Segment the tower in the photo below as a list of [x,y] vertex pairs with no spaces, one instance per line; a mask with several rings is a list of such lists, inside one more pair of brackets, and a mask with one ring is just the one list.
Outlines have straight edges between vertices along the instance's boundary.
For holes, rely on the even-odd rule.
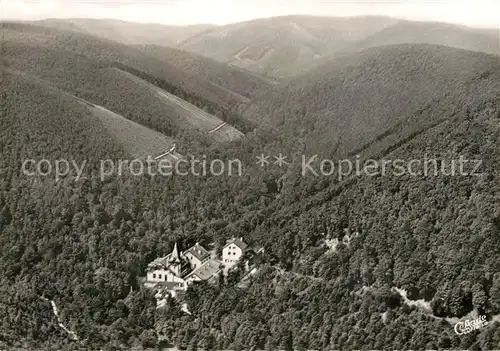
[[180,257],[179,251],[177,245],[177,243],[175,243],[174,247],[169,259],[169,267],[172,272],[177,276],[181,276],[181,267],[182,263]]

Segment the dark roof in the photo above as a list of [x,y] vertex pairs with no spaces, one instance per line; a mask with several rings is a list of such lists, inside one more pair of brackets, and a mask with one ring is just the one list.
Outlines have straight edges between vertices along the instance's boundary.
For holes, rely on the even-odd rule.
[[201,280],[206,280],[211,278],[215,274],[220,271],[221,267],[222,264],[218,261],[214,260],[210,260],[192,272],[187,276],[184,278],[187,279],[191,276],[195,276],[199,277]]
[[155,269],[160,267],[165,268],[168,266],[168,262],[170,258],[171,254],[168,254],[167,256],[155,259],[155,260],[148,264],[148,269]]
[[232,244],[234,244],[239,247],[239,248],[243,250],[247,248],[248,246],[247,244],[242,241],[242,239],[238,238],[234,238],[230,240],[229,240],[223,248],[223,249]]
[[196,244],[184,252],[184,254],[190,253],[195,257],[201,261],[202,260],[208,257],[210,257],[210,253],[202,246],[200,244],[196,243]]

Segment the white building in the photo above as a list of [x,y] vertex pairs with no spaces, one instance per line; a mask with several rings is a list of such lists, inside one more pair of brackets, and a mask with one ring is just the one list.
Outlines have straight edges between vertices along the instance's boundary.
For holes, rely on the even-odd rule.
[[147,282],[152,283],[169,283],[168,286],[174,289],[186,289],[185,282],[182,276],[189,273],[189,264],[179,251],[176,243],[172,252],[167,256],[157,259],[148,265],[147,277]]
[[250,250],[247,244],[243,242],[242,238],[235,238],[228,241],[222,249],[222,262],[211,257],[211,253],[198,243],[185,251],[179,251],[176,243],[171,253],[164,257],[158,258],[149,264],[146,275],[146,281],[145,285],[152,288],[158,288],[165,293],[169,293],[173,296],[176,296],[178,292],[185,291],[192,282],[199,281],[208,281],[217,277],[224,267],[224,275],[237,264],[246,252]]
[[237,264],[237,263],[243,255],[248,246],[247,244],[243,242],[242,238],[233,238],[232,240],[228,241],[222,250],[222,262],[227,270],[232,267]]
[[207,280],[221,272],[222,264],[218,261],[210,258],[210,254],[204,247],[197,243],[193,246],[184,252],[179,252],[177,244],[175,244],[172,252],[166,256],[155,260],[148,265],[146,276],[146,286],[152,287],[157,286],[162,287],[174,296],[176,292],[186,290],[189,284],[194,281]]
[[198,244],[200,243],[196,243],[194,246],[187,250],[183,253],[188,260],[189,263],[192,270],[194,270],[200,267],[210,259],[210,253],[202,246]]

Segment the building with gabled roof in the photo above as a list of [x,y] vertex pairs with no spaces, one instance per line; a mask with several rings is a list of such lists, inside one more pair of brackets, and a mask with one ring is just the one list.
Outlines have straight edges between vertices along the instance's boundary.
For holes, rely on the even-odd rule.
[[194,270],[200,267],[210,259],[210,252],[208,251],[202,246],[198,243],[196,243],[196,244],[187,250],[183,253],[188,260],[192,270]]
[[146,286],[158,286],[173,294],[180,290],[186,290],[189,283],[196,281],[207,280],[216,275],[221,271],[222,266],[221,262],[210,258],[211,253],[198,243],[197,243],[184,252],[179,250],[176,242],[171,253],[163,257],[154,260],[148,265],[146,277]]
[[224,269],[226,274],[229,269],[236,265],[246,251],[251,251],[247,244],[240,238],[233,238],[226,243],[222,250],[222,262],[216,259],[211,257],[211,253],[198,243],[184,251],[180,251],[175,242],[172,252],[165,256],[154,260],[148,265],[146,277],[146,286],[151,287],[156,287],[163,291],[175,296],[180,292],[186,290],[189,284],[196,281],[208,281],[218,276]]
[[184,288],[184,280],[181,278],[190,272],[190,267],[189,262],[184,255],[180,253],[176,243],[171,253],[164,257],[156,259],[148,265],[146,280],[150,283],[175,283],[180,288]]
[[242,238],[234,238],[227,241],[225,245],[222,250],[222,262],[227,270],[236,265],[247,249],[248,245],[244,242]]
[[226,242],[226,244],[223,248],[223,249],[230,245],[234,244],[235,245],[239,247],[240,249],[245,250],[248,246],[243,240],[243,238],[232,238]]
[[222,265],[218,260],[210,259],[198,268],[187,275],[184,279],[189,283],[195,281],[199,281],[208,280],[216,276],[221,271]]

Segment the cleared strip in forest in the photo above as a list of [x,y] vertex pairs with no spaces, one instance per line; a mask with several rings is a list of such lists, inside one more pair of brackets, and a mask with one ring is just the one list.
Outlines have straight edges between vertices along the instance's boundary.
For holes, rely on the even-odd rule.
[[[143,159],[156,154],[160,151],[170,148],[174,145],[174,139],[144,126],[112,111],[71,94],[60,91],[60,93],[72,98],[87,107],[92,114],[99,119],[102,124],[108,131],[122,146],[133,158]],[[178,158],[183,156],[177,153],[171,157]]]
[[174,95],[213,115],[222,120],[232,124],[237,124],[242,131],[247,132],[254,130],[255,124],[230,111],[230,107],[225,107],[204,97],[203,95],[188,92],[177,86],[161,78],[154,76],[119,63],[115,63],[108,67],[122,73],[128,73],[130,74],[129,78],[138,78],[137,82],[141,80],[161,90]]
[[[146,158],[170,147],[175,144],[173,139],[140,124],[132,121],[123,116],[118,114],[103,107],[92,103],[68,93],[60,92],[71,97],[79,102],[89,108],[93,115],[99,119],[103,125],[117,140],[132,157],[137,158]],[[183,156],[177,153],[172,153],[170,156],[175,159],[179,159]]]
[[[174,139],[141,125],[103,107],[92,103],[67,92],[61,90],[53,86],[48,82],[36,76],[27,74],[16,70],[5,70],[5,71],[33,84],[35,84],[52,93],[58,96],[67,98],[70,101],[75,101],[84,106],[103,125],[111,136],[134,158],[147,158],[147,156],[152,156],[169,149],[174,145]],[[179,153],[175,156],[183,157]]]
[[[226,123],[217,117],[180,98],[179,97],[164,90],[128,72],[122,70],[118,68],[113,68],[130,79],[155,92],[162,100],[165,103],[172,107],[175,107],[178,112],[190,126],[203,132],[213,135],[214,139],[221,142],[240,139],[244,134],[232,126]],[[224,132],[216,133],[208,133],[213,130],[221,125],[225,125]]]
[[[190,123],[194,128],[207,132],[207,133],[213,135],[216,140],[221,142],[237,140],[244,136],[243,134],[235,128],[226,123],[214,116],[179,98],[174,95],[162,91],[158,91],[159,95],[170,102],[175,104],[184,110],[184,114],[183,115]],[[214,127],[216,130],[219,126],[218,132],[223,126],[227,126],[224,133],[215,133]]]
[[91,111],[101,122],[108,130],[122,145],[128,153],[135,158],[147,158],[145,157],[156,155],[163,150],[168,150],[173,146],[174,140],[162,134],[130,120],[101,106],[96,105]]
[[193,105],[179,98],[172,94],[162,91],[158,91],[158,95],[172,103],[182,108],[187,114],[182,116],[190,120],[190,124],[196,127],[201,127],[204,129],[212,128],[219,125],[222,121],[216,117],[207,113]]

